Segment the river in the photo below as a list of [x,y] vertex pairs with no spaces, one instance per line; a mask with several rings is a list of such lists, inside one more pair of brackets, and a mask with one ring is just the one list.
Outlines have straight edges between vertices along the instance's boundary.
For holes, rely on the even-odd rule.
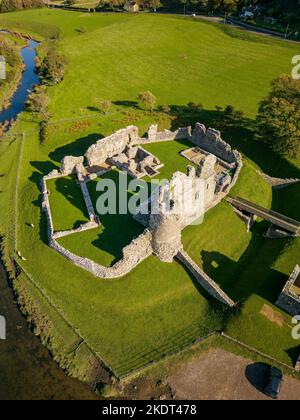
[[[24,63],[26,67],[22,75],[21,81],[10,102],[10,106],[5,110],[0,113],[0,122],[3,123],[7,121],[15,120],[19,114],[24,110],[25,104],[28,97],[29,90],[35,85],[39,84],[39,80],[38,76],[35,71],[35,66],[36,48],[38,45],[37,41],[29,40],[27,46],[21,49],[21,55]],[[1,33],[5,33],[3,30]]]
[[[33,399],[97,399],[96,394],[86,385],[75,379],[68,377],[59,367],[46,349],[28,327],[25,319],[21,314],[18,308],[11,289],[8,285],[6,274],[0,263],[0,314],[6,318],[7,327],[6,340],[0,340],[0,400]],[[40,82],[35,72],[35,62],[37,42],[30,40],[27,46],[20,51],[26,68],[22,75],[22,79],[11,101],[9,108],[0,113],[0,122],[9,121],[16,118],[23,110],[31,87]]]

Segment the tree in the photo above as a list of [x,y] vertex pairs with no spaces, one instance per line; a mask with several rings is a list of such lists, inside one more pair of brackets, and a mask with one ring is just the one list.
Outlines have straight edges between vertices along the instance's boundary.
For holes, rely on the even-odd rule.
[[182,3],[184,7],[184,16],[186,13],[186,7],[189,5],[195,5],[199,4],[199,0],[180,0],[180,3]]
[[152,9],[156,12],[156,10],[162,6],[161,2],[159,1],[161,0],[148,0],[148,7]]
[[97,102],[98,110],[99,108],[100,112],[106,115],[111,107],[111,101],[107,99],[98,99]]
[[56,84],[62,81],[64,75],[66,60],[64,56],[57,52],[55,47],[51,46],[44,58],[41,64],[40,69],[40,74],[45,81],[50,84]]
[[32,92],[29,95],[28,99],[26,103],[26,107],[29,111],[37,113],[41,113],[43,116],[47,116],[47,111],[49,104],[49,99],[46,92],[46,87],[42,85],[40,86],[36,86]]
[[268,143],[273,150],[283,155],[290,157],[298,157],[300,154],[300,80],[295,80],[286,75],[282,75],[271,83],[271,90],[269,94],[260,104],[259,111],[256,119],[258,127],[258,136],[263,140]]
[[203,109],[203,105],[200,103],[197,104],[193,102],[189,102],[187,105],[189,109],[193,112],[201,112]]
[[138,102],[141,108],[148,109],[152,112],[154,108],[156,103],[156,97],[150,91],[146,91],[144,92],[140,92],[137,99],[138,99]]
[[8,12],[12,11],[17,10],[32,8],[41,8],[45,6],[43,0],[4,0],[0,1],[0,13]]
[[231,105],[227,105],[224,111],[224,116],[223,114],[224,120],[224,122],[228,124],[233,124],[237,123],[241,124],[243,121],[244,117],[244,113],[241,111],[236,110],[235,107]]

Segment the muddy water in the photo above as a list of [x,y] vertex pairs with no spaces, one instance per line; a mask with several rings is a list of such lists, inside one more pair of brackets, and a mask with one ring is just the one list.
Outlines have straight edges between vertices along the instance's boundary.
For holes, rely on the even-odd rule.
[[25,320],[20,313],[13,297],[12,291],[8,286],[5,272],[0,264],[0,315],[6,316],[7,328],[6,340],[0,340],[0,400],[7,399],[13,400],[16,399],[95,399],[97,398],[93,391],[86,385],[65,375],[51,357],[46,349],[28,328]]

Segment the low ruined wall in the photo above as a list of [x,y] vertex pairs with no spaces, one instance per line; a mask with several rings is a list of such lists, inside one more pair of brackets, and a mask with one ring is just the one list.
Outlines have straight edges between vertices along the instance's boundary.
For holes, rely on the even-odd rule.
[[51,212],[49,198],[49,194],[48,192],[46,183],[45,178],[42,178],[41,183],[41,189],[43,197],[42,198],[42,209],[46,216],[47,220],[47,236],[49,241],[52,237],[54,232],[54,228],[53,223]]
[[210,128],[206,129],[205,125],[200,123],[196,123],[195,127],[192,133],[190,140],[196,145],[213,154],[227,162],[232,163],[236,162],[236,157],[235,152],[230,145],[221,139],[220,132],[214,129]]
[[83,197],[85,202],[89,217],[90,221],[98,220],[96,215],[95,212],[90,195],[88,189],[88,188],[85,182],[79,182]]
[[99,227],[99,223],[98,223],[94,221],[89,221],[89,222],[82,224],[77,228],[64,231],[58,231],[53,233],[52,238],[55,239],[56,239],[78,233],[89,230]]
[[71,261],[79,267],[89,272],[98,278],[109,279],[121,277],[127,274],[146,258],[152,254],[151,239],[151,233],[146,229],[140,236],[136,238],[127,246],[123,248],[123,258],[111,267],[106,267],[96,263],[93,261],[87,258],[80,257],[71,252],[63,247],[53,238],[50,242],[50,246],[67,259]]
[[211,296],[227,306],[233,307],[235,304],[221,288],[205,273],[201,270],[198,266],[189,256],[184,250],[180,250],[176,256],[176,257],[193,275],[197,281]]
[[158,131],[158,126],[159,125],[155,124],[150,126],[147,137],[146,142],[156,142],[172,140],[178,140],[189,139],[191,136],[191,127],[188,127],[180,128],[174,131],[168,130],[166,129],[162,131]]
[[279,178],[270,176],[257,170],[258,173],[273,187],[277,189],[281,189],[285,188],[289,186],[300,182],[300,179],[296,178]]

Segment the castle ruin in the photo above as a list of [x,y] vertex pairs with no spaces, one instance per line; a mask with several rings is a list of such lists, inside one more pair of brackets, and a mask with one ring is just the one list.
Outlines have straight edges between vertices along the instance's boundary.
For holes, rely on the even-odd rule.
[[[138,127],[132,126],[122,129],[90,146],[84,155],[79,157],[67,156],[62,159],[60,170],[55,170],[42,178],[42,207],[47,216],[49,246],[76,265],[100,278],[117,278],[128,273],[143,260],[153,254],[166,263],[177,259],[189,269],[201,286],[205,288],[211,295],[225,304],[233,306],[234,302],[193,262],[183,249],[180,232],[188,225],[203,217],[206,211],[215,206],[225,197],[236,182],[242,166],[242,159],[239,152],[231,148],[229,144],[222,140],[220,132],[211,128],[207,129],[203,124],[197,123],[193,131],[191,127],[181,128],[173,132],[169,130],[158,131],[157,125],[152,125],[149,129],[147,137],[139,137]],[[163,162],[142,147],[143,145],[165,141],[189,140],[192,147],[182,152],[182,156],[194,164],[187,167],[187,173],[175,172],[167,184],[158,186],[156,193],[149,197],[148,201],[142,204],[133,217],[145,226],[144,232],[123,249],[123,258],[111,267],[102,266],[87,258],[79,257],[63,247],[57,242],[58,238],[89,229],[93,229],[101,226],[101,215],[96,215],[87,186],[88,182],[115,168],[125,171],[133,178],[151,177],[159,174],[159,169],[163,167]],[[51,213],[47,180],[67,176],[72,174],[76,175],[86,204],[90,220],[76,229],[58,232],[54,230]],[[151,209],[150,213],[144,212],[143,208]]]

